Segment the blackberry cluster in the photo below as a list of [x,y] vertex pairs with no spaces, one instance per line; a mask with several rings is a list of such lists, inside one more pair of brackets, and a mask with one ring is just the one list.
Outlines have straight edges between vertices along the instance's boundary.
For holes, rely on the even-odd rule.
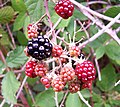
[[51,56],[52,51],[52,47],[53,47],[49,40],[46,38],[40,35],[36,38],[31,38],[33,39],[28,41],[28,44],[27,49],[28,47],[27,51],[29,55],[36,59],[41,60],[42,60]]

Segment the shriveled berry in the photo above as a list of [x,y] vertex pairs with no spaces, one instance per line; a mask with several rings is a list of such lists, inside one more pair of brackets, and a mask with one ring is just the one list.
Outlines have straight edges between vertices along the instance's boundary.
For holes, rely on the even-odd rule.
[[62,55],[63,50],[61,46],[59,45],[57,45],[53,47],[52,52],[52,56],[55,57],[60,57],[61,53]]
[[74,56],[78,57],[79,53],[80,55],[80,51],[79,47],[75,46],[71,46],[69,49],[69,52],[70,56]]
[[62,18],[67,19],[71,16],[72,16],[74,9],[74,5],[68,0],[60,0],[56,5],[54,8],[57,14],[62,17]]
[[34,61],[30,61],[26,63],[26,67],[25,74],[29,77],[34,78],[38,76],[35,74],[35,67],[37,64],[38,63]]
[[35,73],[36,75],[41,77],[45,76],[47,72],[47,68],[46,64],[42,63],[38,63],[35,67]]
[[57,92],[63,91],[61,90],[64,88],[65,84],[62,80],[63,79],[59,76],[54,79],[53,80],[51,86],[52,86],[54,91]]
[[71,93],[75,93],[80,90],[80,82],[79,82],[75,80],[75,81],[70,82],[68,88]]
[[73,80],[75,76],[75,72],[73,68],[69,66],[66,66],[62,68],[60,74],[62,78],[63,81],[66,82]]
[[27,28],[28,32],[28,38],[31,38],[29,39],[37,37],[37,26],[32,24],[29,24]]
[[95,78],[96,71],[92,62],[88,61],[84,61],[83,63],[79,64],[78,63],[75,69],[75,72],[79,80],[81,80],[83,83],[94,80]]

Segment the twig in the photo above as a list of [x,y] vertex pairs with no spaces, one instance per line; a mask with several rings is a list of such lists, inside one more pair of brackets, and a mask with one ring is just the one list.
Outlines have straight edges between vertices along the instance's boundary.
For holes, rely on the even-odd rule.
[[10,37],[12,41],[14,48],[15,50],[16,46],[13,35],[10,29],[8,24],[6,24],[7,29]]
[[67,91],[64,96],[60,105],[60,107],[63,107],[63,103],[64,103],[66,98],[68,94],[68,91]]
[[[116,22],[116,19],[117,21],[120,17],[120,12],[110,23],[97,33],[88,40],[86,40],[86,41],[82,43],[80,47],[84,47],[85,46],[90,42],[94,41],[96,39],[101,35],[109,28]],[[118,39],[117,38],[117,42],[120,46],[120,40]]]
[[58,95],[57,97],[58,93],[56,91],[55,93],[55,97],[54,100],[55,98],[56,107],[59,107],[58,102]]
[[89,101],[86,101],[80,92],[79,90],[77,93],[82,101],[89,107],[91,107],[91,105],[87,102]]
[[6,1],[6,2],[0,5],[0,8],[7,4],[7,3],[11,1],[9,0]]
[[0,107],[4,107],[3,106],[5,103],[5,98],[0,105]]
[[[98,17],[102,19],[110,21],[114,20],[114,19],[99,13],[90,9],[91,8],[86,7],[79,3],[74,0],[69,0],[78,7],[80,8],[80,10],[89,12],[89,13]],[[120,19],[119,21],[117,18],[116,23],[120,23]]]
[[109,4],[107,2],[103,1],[91,1],[86,3],[89,5],[94,4],[99,4],[97,3],[102,4]]
[[[27,79],[27,76],[25,76],[25,77],[19,90],[16,96],[16,98],[17,100],[22,90],[25,83]],[[13,107],[13,105],[12,103],[10,107]]]
[[120,84],[120,79],[119,81],[115,83],[115,87],[116,86]]

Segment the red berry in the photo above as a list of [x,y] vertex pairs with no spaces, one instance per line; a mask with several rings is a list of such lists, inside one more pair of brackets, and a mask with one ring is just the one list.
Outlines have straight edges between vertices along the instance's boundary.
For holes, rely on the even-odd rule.
[[59,45],[57,45],[53,47],[52,52],[52,56],[55,57],[60,57],[61,53],[62,55],[63,50],[61,46]]
[[75,69],[75,72],[79,80],[80,80],[84,83],[88,81],[91,81],[95,79],[96,70],[95,69],[93,63],[89,61],[85,61],[82,63],[77,65]]
[[29,24],[27,28],[28,30],[28,38],[31,38],[29,39],[37,37],[37,33],[38,35],[37,30],[37,26],[35,25]]
[[29,77],[34,78],[38,76],[35,74],[35,67],[37,64],[38,63],[34,61],[30,61],[26,63],[26,69],[25,74]]
[[43,63],[38,63],[35,67],[35,73],[37,76],[41,76],[42,77],[46,75],[47,71],[47,65]]
[[66,66],[62,68],[60,74],[62,78],[63,81],[66,82],[73,80],[75,76],[75,72],[73,68],[69,66]]
[[71,56],[77,56],[77,58],[80,53],[80,51],[79,47],[75,46],[73,46],[69,48],[70,57]]
[[51,86],[52,86],[54,91],[57,92],[63,91],[61,90],[64,88],[65,84],[62,80],[63,79],[59,76],[54,79],[53,80]]
[[82,89],[89,88],[87,89],[91,89],[92,85],[92,81],[89,81],[83,84],[82,85]]
[[68,0],[60,0],[56,5],[54,8],[57,14],[62,17],[62,18],[67,19],[71,16],[72,16],[74,9],[74,5]]
[[72,81],[71,83],[70,81],[68,88],[71,93],[75,93],[80,90],[80,83],[77,81]]
[[43,85],[47,88],[50,88],[51,84],[50,86],[50,80],[46,77],[42,77],[40,80]]

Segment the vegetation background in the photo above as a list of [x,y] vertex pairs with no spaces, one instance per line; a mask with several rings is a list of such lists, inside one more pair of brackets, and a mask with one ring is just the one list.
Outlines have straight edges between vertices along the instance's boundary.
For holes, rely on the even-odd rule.
[[[30,78],[26,78],[24,73],[25,69],[25,64],[29,58],[24,54],[24,49],[27,44],[28,40],[27,33],[27,28],[28,24],[37,22],[46,12],[46,10],[44,6],[44,2],[47,1],[48,3],[48,8],[50,15],[51,22],[56,25],[54,29],[57,31],[64,29],[58,34],[61,38],[64,36],[66,42],[70,42],[67,36],[65,36],[67,31],[72,37],[74,31],[74,23],[76,20],[80,23],[77,23],[76,28],[77,30],[81,28],[80,32],[76,32],[76,42],[83,38],[85,39],[81,42],[87,46],[83,48],[84,53],[86,53],[86,57],[90,60],[94,62],[97,71],[98,71],[96,79],[93,84],[92,91],[91,93],[86,89],[80,91],[85,99],[89,101],[90,105],[93,107],[120,107],[120,87],[119,83],[120,77],[120,20],[120,0],[77,0],[74,3],[74,0],[70,0],[76,7],[73,16],[66,20],[62,19],[55,13],[54,8],[55,5],[54,0],[22,0],[0,0],[0,60],[0,103],[0,107],[30,107],[34,106],[47,107],[55,107],[56,103],[53,90],[52,89],[46,90],[43,85],[39,82],[39,78],[32,79]],[[61,103],[66,107],[86,107],[86,104],[82,102],[81,97],[77,93],[73,94],[66,92],[59,92],[58,95],[58,104],[62,107]],[[48,21],[48,17],[46,16],[42,19],[41,24],[42,32],[45,33],[50,30],[50,25]]]

